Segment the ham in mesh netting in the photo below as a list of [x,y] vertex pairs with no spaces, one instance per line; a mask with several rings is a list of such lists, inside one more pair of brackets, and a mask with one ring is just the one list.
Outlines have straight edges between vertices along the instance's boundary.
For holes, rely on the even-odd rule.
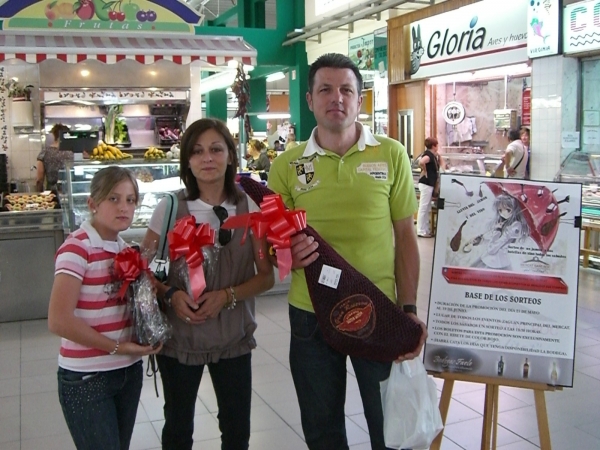
[[[304,269],[310,296],[321,331],[329,345],[341,353],[367,359],[388,362],[413,351],[417,348],[422,332],[421,327],[397,306],[367,278],[346,262],[312,227],[308,226],[302,231],[317,240],[319,258]],[[264,196],[275,194],[271,190],[248,177],[241,177],[240,184],[253,201],[260,205]],[[335,289],[319,282],[325,265],[342,271]]]

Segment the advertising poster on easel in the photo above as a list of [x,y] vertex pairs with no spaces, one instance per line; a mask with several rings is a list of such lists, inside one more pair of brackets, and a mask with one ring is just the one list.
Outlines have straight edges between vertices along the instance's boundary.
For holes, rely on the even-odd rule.
[[450,174],[442,174],[441,189],[434,257],[428,321],[429,336],[425,348],[425,368],[437,372],[456,372],[474,375],[539,382],[551,385],[571,387],[573,380],[576,323],[581,215],[581,185],[481,177]]

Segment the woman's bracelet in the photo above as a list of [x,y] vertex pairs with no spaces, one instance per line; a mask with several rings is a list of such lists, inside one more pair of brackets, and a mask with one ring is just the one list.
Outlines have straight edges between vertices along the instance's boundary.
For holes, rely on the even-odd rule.
[[115,355],[117,353],[119,346],[119,341],[117,338],[116,343],[114,348],[110,353],[109,351],[109,355]]
[[227,306],[227,309],[232,310],[235,308],[237,301],[234,288],[231,286],[230,285],[229,289],[231,296],[231,300]]

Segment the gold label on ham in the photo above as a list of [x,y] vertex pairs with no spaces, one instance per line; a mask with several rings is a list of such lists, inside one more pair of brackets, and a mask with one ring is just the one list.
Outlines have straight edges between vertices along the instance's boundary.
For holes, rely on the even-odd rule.
[[371,335],[375,327],[375,313],[372,301],[367,296],[360,294],[356,294],[342,300],[335,305],[331,312],[330,319],[331,323],[336,330],[349,336],[360,339],[364,339]]

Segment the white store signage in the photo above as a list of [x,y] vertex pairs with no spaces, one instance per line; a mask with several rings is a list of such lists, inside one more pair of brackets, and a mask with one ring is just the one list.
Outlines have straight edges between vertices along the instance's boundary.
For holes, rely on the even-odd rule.
[[315,16],[318,17],[337,8],[344,6],[349,6],[350,0],[315,0]]
[[410,70],[411,80],[519,63],[527,62],[527,8],[530,3],[522,0],[486,0],[453,11],[428,18],[411,24],[411,66]]
[[186,91],[156,90],[89,90],[83,91],[67,90],[65,91],[51,91],[45,92],[44,97],[45,101],[113,101],[144,100],[186,100],[188,95]]
[[538,0],[529,2],[527,19],[528,29],[528,43],[527,41],[528,57],[533,58],[555,55],[559,52],[559,24],[560,0]]
[[600,0],[582,2],[566,6],[564,10],[564,18],[563,22],[564,30],[564,53],[577,53],[600,49]]

